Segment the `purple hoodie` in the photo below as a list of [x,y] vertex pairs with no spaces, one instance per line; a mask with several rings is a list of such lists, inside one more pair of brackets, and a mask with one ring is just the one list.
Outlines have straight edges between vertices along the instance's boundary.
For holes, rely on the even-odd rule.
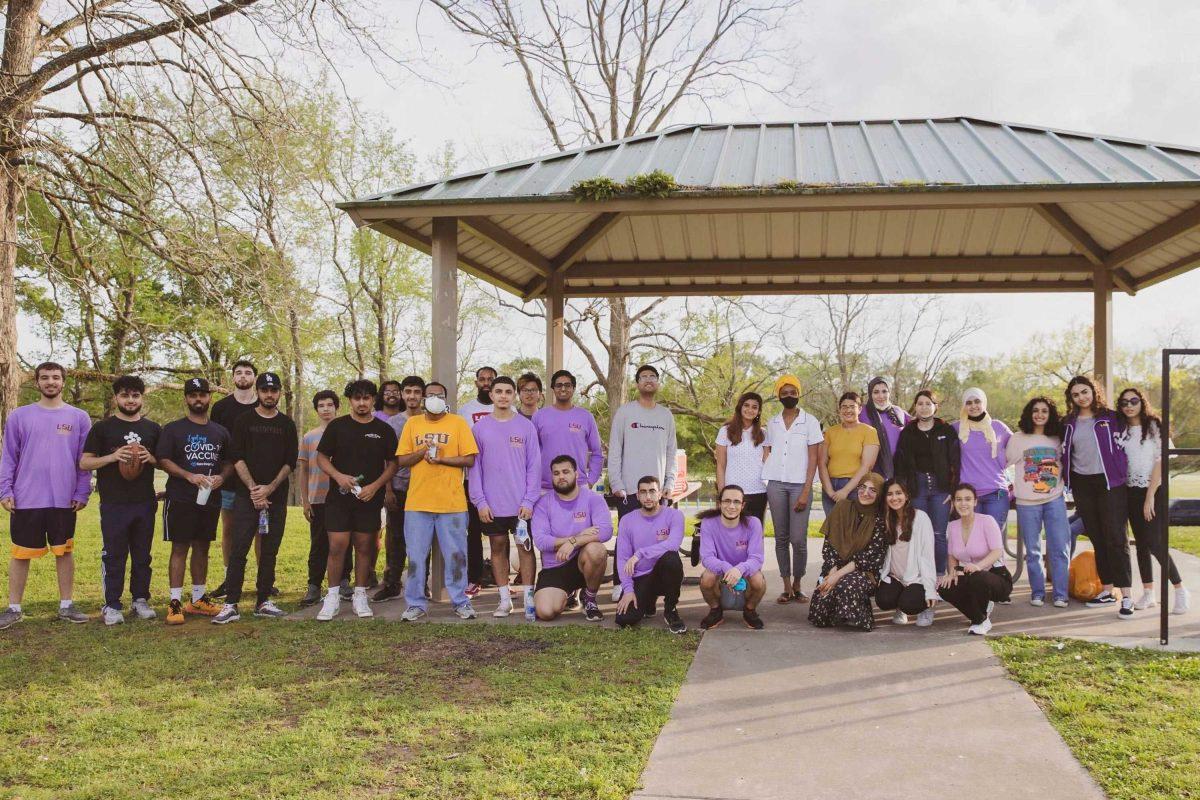
[[[542,569],[558,567],[563,563],[556,556],[555,538],[567,538],[593,526],[598,528],[600,542],[607,542],[613,535],[612,516],[603,497],[590,489],[580,486],[578,494],[574,500],[566,501],[553,491],[543,495],[535,505],[532,521],[532,534],[536,547],[542,554]],[[569,556],[573,558],[578,550],[578,546]]]
[[[1095,414],[1095,424],[1093,428],[1106,478],[1107,488],[1111,489],[1124,484],[1127,477],[1128,467],[1127,456],[1124,450],[1118,443],[1117,438],[1126,430],[1127,424],[1123,416],[1111,410],[1103,409]],[[1062,460],[1065,486],[1070,488],[1072,474],[1071,469],[1071,450],[1078,418],[1077,413],[1072,413],[1063,419]]]
[[86,502],[91,490],[91,473],[79,469],[78,464],[92,422],[85,412],[70,405],[50,410],[35,403],[15,409],[8,418],[0,461],[0,499],[12,497],[18,509],[69,508],[72,501]]
[[[618,525],[616,564],[622,587],[627,592],[633,592],[634,579],[650,573],[661,556],[678,549],[682,541],[684,528],[684,517],[677,508],[661,506],[653,516],[646,516],[640,508],[622,517]],[[626,574],[624,564],[635,554],[639,557],[632,577]]]
[[478,508],[488,506],[495,517],[514,517],[522,507],[532,510],[540,494],[539,474],[541,458],[536,431],[531,423],[520,414],[506,421],[500,421],[493,415],[482,417],[472,429],[479,451],[473,466],[469,468],[468,481],[471,502]]
[[756,517],[748,516],[735,528],[725,528],[720,515],[702,519],[700,529],[700,542],[701,564],[710,572],[722,574],[733,568],[739,569],[744,577],[749,577],[762,570],[764,559],[764,538],[762,524]]
[[600,479],[604,461],[597,424],[592,414],[585,409],[575,406],[565,411],[547,405],[534,413],[532,421],[538,433],[542,456],[541,474],[542,488],[552,489],[550,462],[559,455],[570,455],[576,460],[580,485],[593,485]]

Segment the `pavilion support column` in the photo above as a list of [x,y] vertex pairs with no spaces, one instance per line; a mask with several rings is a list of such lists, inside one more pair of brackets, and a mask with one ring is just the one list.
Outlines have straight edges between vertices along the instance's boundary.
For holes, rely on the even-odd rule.
[[1103,387],[1107,401],[1113,403],[1113,378],[1110,365],[1110,350],[1113,338],[1112,293],[1112,277],[1105,266],[1097,266],[1094,270],[1093,292],[1094,374],[1097,384]]
[[[433,221],[432,242],[432,296],[431,313],[432,335],[432,379],[446,386],[447,400],[453,412],[457,405],[457,385],[458,255],[457,251],[458,223],[456,218],[435,217]],[[434,601],[443,601],[447,599],[444,576],[444,560],[435,539],[432,554],[430,586]]]
[[564,367],[564,276],[561,271],[550,274],[547,285],[546,304],[546,373],[548,377]]

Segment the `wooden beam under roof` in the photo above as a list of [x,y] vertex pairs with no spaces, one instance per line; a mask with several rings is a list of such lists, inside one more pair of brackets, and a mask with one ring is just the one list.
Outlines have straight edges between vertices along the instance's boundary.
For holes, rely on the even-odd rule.
[[551,261],[517,236],[489,218],[480,216],[462,217],[460,223],[478,237],[503,251],[542,276],[548,276],[553,268]]
[[1031,281],[945,281],[873,282],[833,281],[753,284],[747,283],[666,284],[627,286],[566,286],[565,295],[569,297],[639,296],[646,297],[711,295],[872,294],[982,293],[987,292],[1042,292],[1093,291],[1092,279],[1082,280]]
[[[373,220],[368,223],[369,227],[379,230],[395,239],[428,255],[432,255],[432,241],[430,237],[398,221],[392,220]],[[463,270],[481,279],[505,289],[513,294],[520,295],[522,290],[516,283],[474,260],[459,253],[457,261]]]

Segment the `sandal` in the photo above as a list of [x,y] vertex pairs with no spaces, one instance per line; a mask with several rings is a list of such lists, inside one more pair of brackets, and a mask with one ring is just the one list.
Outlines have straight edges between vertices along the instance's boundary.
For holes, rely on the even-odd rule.
[[795,599],[795,595],[790,592],[783,592],[777,597],[776,602],[779,604],[786,604],[791,602]]

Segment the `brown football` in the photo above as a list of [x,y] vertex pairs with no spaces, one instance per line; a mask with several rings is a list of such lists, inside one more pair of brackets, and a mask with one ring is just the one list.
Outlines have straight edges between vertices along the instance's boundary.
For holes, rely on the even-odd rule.
[[128,462],[118,462],[120,474],[126,480],[132,481],[138,478],[142,473],[145,465],[139,458],[141,452],[144,448],[139,444],[133,444],[132,447],[135,457]]

